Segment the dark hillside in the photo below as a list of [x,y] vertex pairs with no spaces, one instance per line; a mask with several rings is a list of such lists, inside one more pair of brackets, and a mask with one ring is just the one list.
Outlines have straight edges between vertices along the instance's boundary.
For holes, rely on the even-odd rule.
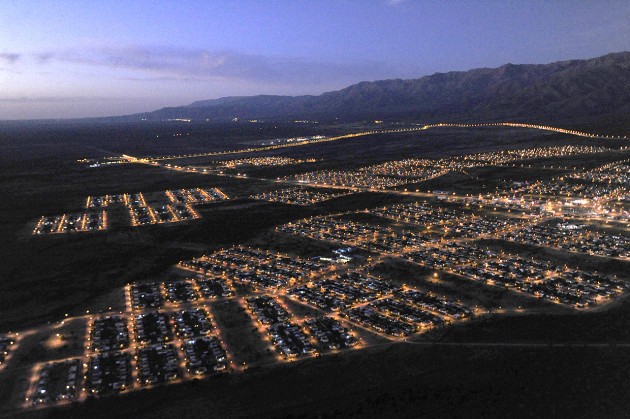
[[440,73],[411,80],[387,80],[359,83],[338,91],[325,93],[319,96],[270,96],[232,97],[200,101],[187,106],[166,108],[153,112],[117,118],[127,120],[159,120],[181,118],[221,120],[236,118],[261,118],[284,119],[291,118],[350,119],[396,117],[421,119],[427,121],[462,120],[500,120],[509,119],[547,122],[597,116],[624,115],[630,113],[630,52],[621,52],[586,60],[573,60],[541,65],[521,65],[507,64],[494,69],[484,68],[461,72]]

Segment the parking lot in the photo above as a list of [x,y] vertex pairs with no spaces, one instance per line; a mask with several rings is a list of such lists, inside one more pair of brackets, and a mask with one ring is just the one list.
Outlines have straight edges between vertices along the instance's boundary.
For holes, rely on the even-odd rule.
[[303,236],[317,240],[328,241],[341,244],[364,246],[366,242],[373,241],[379,236],[385,236],[392,233],[391,228],[383,227],[330,217],[313,217],[285,224],[276,228],[276,231],[296,235]]
[[306,161],[313,161],[312,159],[306,160],[276,156],[271,156],[267,157],[257,157],[217,161],[216,163],[221,167],[229,169],[235,169],[250,166],[254,167],[269,166],[280,166],[295,165],[303,163]]
[[482,213],[449,208],[441,206],[432,206],[425,203],[414,203],[412,204],[402,204],[379,208],[370,211],[372,214],[402,222],[414,224],[427,231],[432,231],[445,236],[462,238],[494,235],[505,230],[517,228],[526,224],[529,220],[510,217],[499,217]]
[[222,298],[228,298],[235,295],[233,288],[230,285],[227,280],[219,277],[208,277],[201,276],[195,279],[196,286],[203,298],[211,299]]
[[65,214],[57,216],[44,216],[39,219],[33,231],[34,235],[78,232],[87,232],[102,231],[107,229],[107,216],[105,211],[99,212],[82,213],[70,214]]
[[287,296],[322,310],[335,312],[359,325],[375,332],[397,337],[425,331],[448,322],[464,320],[474,316],[474,310],[464,304],[426,292],[406,287],[400,287],[389,281],[372,277],[359,272],[352,271],[330,278],[309,282],[304,285],[287,289]]
[[280,287],[310,278],[322,273],[329,265],[314,261],[263,250],[241,247],[234,247],[195,259],[180,262],[178,267],[207,275],[223,277],[235,282],[249,285],[254,289],[276,289]]
[[62,401],[70,401],[76,399],[80,388],[81,378],[81,368],[82,364],[80,359],[73,359],[63,361],[44,364],[39,371],[39,377],[36,384],[30,399],[33,405],[57,402]]
[[131,285],[130,290],[131,300],[133,308],[137,310],[153,308],[158,308],[163,305],[164,301],[160,287],[160,284],[155,282],[151,282],[147,283],[135,283]]
[[255,297],[250,297],[245,300],[248,307],[255,316],[257,321],[261,324],[266,325],[270,325],[281,322],[287,321],[290,317],[289,313],[272,297],[268,296],[257,296]]
[[285,309],[276,299],[270,296],[257,296],[246,298],[245,301],[250,314],[260,327],[264,329],[280,358],[281,359],[290,360],[307,355],[317,355],[317,350],[313,342],[307,334],[305,330],[296,323],[291,322],[292,314]]
[[400,300],[434,313],[446,318],[457,320],[468,318],[474,316],[474,310],[463,304],[439,297],[433,294],[412,289],[401,289],[394,292],[394,296]]
[[611,184],[630,185],[630,165],[627,160],[627,161],[610,163],[594,169],[570,174],[568,178],[582,181],[587,181],[597,183]]
[[360,169],[361,172],[365,172],[374,175],[392,176],[406,178],[414,178],[413,181],[418,182],[433,177],[439,176],[448,172],[448,166],[439,160],[421,159],[408,159],[391,161],[373,165]]
[[375,279],[370,280],[355,273],[343,275],[328,279],[323,279],[309,282],[303,286],[292,288],[287,291],[288,295],[303,302],[317,307],[324,310],[339,311],[353,306],[357,304],[367,302],[375,299],[390,291],[386,288],[379,288]]
[[196,376],[209,374],[215,372],[227,371],[229,363],[226,351],[218,338],[213,336],[203,336],[184,340],[183,349],[186,361],[186,367],[189,373]]
[[437,243],[433,243],[410,252],[405,255],[408,260],[429,268],[438,270],[443,269],[447,269],[456,266],[471,264],[481,264],[488,259],[496,256],[496,252],[480,248],[473,243],[459,243],[447,241]]
[[167,301],[172,304],[178,305],[184,303],[189,303],[197,300],[198,297],[193,286],[192,281],[186,280],[179,280],[175,281],[168,281],[163,283],[164,293]]
[[385,189],[409,183],[415,183],[442,176],[450,171],[460,171],[476,167],[481,167],[493,165],[501,165],[538,159],[569,156],[602,152],[609,150],[603,147],[579,146],[554,146],[481,153],[433,160],[427,159],[408,159],[386,162],[364,167],[354,171],[344,171],[324,170],[299,174],[285,178],[303,183],[322,185],[340,186],[352,188]]
[[143,194],[139,192],[140,193],[124,194],[124,202],[129,212],[131,219],[131,226],[138,226],[152,224],[156,224],[158,221],[155,214],[152,209],[148,206]]
[[175,380],[181,377],[181,373],[179,365],[179,360],[177,350],[173,344],[161,344],[145,347],[139,349],[136,356],[136,361],[138,368],[138,380],[141,385],[145,386],[153,384],[157,384]]
[[503,287],[558,303],[572,306],[576,308],[586,308],[602,302],[629,290],[630,286],[627,282],[615,279],[601,274],[581,271],[564,266],[557,266],[545,261],[526,259],[516,255],[503,254],[500,258],[489,260],[481,264],[454,267],[453,271],[476,281],[495,286]]
[[331,317],[322,316],[317,318],[309,319],[304,322],[304,325],[316,339],[321,351],[343,349],[353,347],[358,344],[358,340],[353,336],[348,328],[343,326],[339,321]]
[[286,359],[294,359],[303,356],[310,356],[318,354],[317,349],[305,332],[301,327],[296,324],[289,322],[281,322],[269,326],[268,331],[270,337],[280,355]]
[[415,327],[414,332],[421,329],[443,324],[445,322],[441,317],[430,312],[416,307],[414,305],[399,301],[393,298],[384,298],[368,304],[368,307],[387,315],[395,318],[400,321],[413,325]]
[[201,336],[205,336],[211,333],[214,328],[212,321],[206,310],[202,308],[194,308],[189,310],[182,310],[173,315],[176,328],[176,334],[178,338],[183,338],[187,339]]
[[187,188],[189,189],[170,190],[166,190],[165,194],[171,203],[178,204],[202,204],[229,199],[227,195],[217,188]]
[[302,183],[329,186],[339,186],[351,188],[384,189],[408,183],[408,179],[375,175],[359,171],[338,171],[324,170],[322,171],[311,172],[294,175],[286,178],[288,180],[293,180]]
[[40,217],[35,223],[32,235],[44,235],[56,233],[85,232],[101,231],[108,229],[108,216],[107,211],[116,206],[123,206],[128,210],[131,226],[138,226],[171,223],[193,220],[200,218],[199,214],[193,206],[229,199],[227,195],[217,188],[191,188],[171,191],[155,192],[146,194],[142,192],[131,193],[111,194],[99,196],[87,196],[85,206],[88,212],[74,213]]
[[526,189],[527,194],[539,196],[570,197],[580,199],[588,199],[607,200],[627,195],[630,191],[627,185],[585,183],[579,180],[569,181],[563,178],[545,182],[536,182]]
[[122,316],[106,316],[95,319],[91,324],[89,335],[90,349],[94,352],[107,352],[115,350],[121,350],[129,347],[130,341],[127,326],[127,319]]
[[309,205],[344,196],[351,195],[353,192],[323,192],[316,189],[301,188],[289,188],[276,190],[262,193],[250,196],[252,199],[296,205]]
[[134,330],[137,343],[142,346],[161,344],[171,341],[173,337],[170,325],[170,319],[167,313],[160,312],[141,313],[134,317]]
[[299,221],[285,224],[276,228],[276,231],[280,232],[343,245],[349,245],[367,250],[377,254],[388,253],[394,254],[409,251],[424,246],[427,242],[437,241],[437,236],[431,233],[408,230],[396,230],[389,227],[352,221],[333,217],[313,217]]
[[535,225],[501,235],[501,240],[516,241],[539,246],[554,247],[569,251],[609,257],[622,258],[626,259],[630,258],[630,236],[617,232],[609,232],[605,230],[591,230],[586,225],[564,222],[559,222],[542,225]]
[[114,352],[103,353],[95,355],[89,357],[87,373],[86,374],[86,388],[90,394],[100,394],[116,393],[133,387],[132,377],[131,356],[128,352],[112,351]]
[[123,204],[125,199],[123,194],[109,194],[111,195],[97,196],[88,196],[86,200],[86,208],[90,209],[107,207],[111,205]]
[[416,327],[408,323],[382,314],[369,307],[357,307],[340,313],[341,316],[346,318],[367,328],[378,332],[397,337],[407,336],[416,331]]
[[475,209],[507,213],[517,215],[519,214],[534,219],[553,214],[549,210],[547,199],[539,197],[533,197],[516,194],[515,191],[501,191],[500,193],[480,195],[472,197],[465,197],[465,206]]

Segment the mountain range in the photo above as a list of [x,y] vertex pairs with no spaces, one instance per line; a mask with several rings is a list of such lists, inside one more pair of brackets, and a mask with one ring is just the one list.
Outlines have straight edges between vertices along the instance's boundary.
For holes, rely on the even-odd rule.
[[318,96],[277,96],[269,95],[230,97],[195,102],[187,106],[165,108],[152,112],[119,117],[128,120],[160,120],[182,118],[218,121],[236,118],[247,119],[332,119],[349,120],[356,119],[411,118],[427,121],[482,120],[539,120],[550,121],[592,117],[630,114],[630,52],[618,52],[591,59],[563,61],[540,65],[528,64],[521,65],[507,64],[497,68],[484,68],[435,74],[409,80],[395,79],[358,83],[337,91],[324,93]]

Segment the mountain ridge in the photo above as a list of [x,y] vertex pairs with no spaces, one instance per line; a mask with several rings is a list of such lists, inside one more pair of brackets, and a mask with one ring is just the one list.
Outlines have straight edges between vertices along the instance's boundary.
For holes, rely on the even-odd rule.
[[560,61],[547,64],[505,64],[499,67],[437,73],[414,79],[392,79],[360,82],[336,91],[326,92],[320,95],[288,96],[275,95],[233,96],[197,101],[185,106],[163,108],[156,111],[126,116],[118,118],[133,120],[143,119],[156,120],[183,118],[195,119],[226,120],[234,118],[249,119],[315,119],[408,118],[420,118],[428,121],[484,119],[490,121],[508,118],[516,120],[531,119],[546,120],[626,114],[630,113],[630,52],[618,52],[590,59]]

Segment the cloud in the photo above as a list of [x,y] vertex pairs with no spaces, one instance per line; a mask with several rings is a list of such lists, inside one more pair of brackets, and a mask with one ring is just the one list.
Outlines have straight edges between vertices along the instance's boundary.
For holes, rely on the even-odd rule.
[[34,55],[35,58],[38,63],[46,63],[50,61],[54,56],[54,54],[52,53],[39,53]]
[[121,76],[121,78],[144,80],[170,80],[243,81],[276,85],[295,85],[302,84],[314,85],[329,84],[333,81],[344,83],[354,81],[384,77],[391,74],[392,70],[387,64],[376,62],[332,63],[297,57],[269,56],[246,54],[229,51],[213,51],[202,49],[192,49],[165,47],[132,46],[130,47],[104,47],[42,52],[34,55],[35,60],[41,64],[59,62],[102,67],[121,70],[129,70],[150,74],[149,78]]
[[19,60],[21,55],[16,53],[0,53],[0,62],[2,62],[6,64],[13,64],[17,61]]
[[0,105],[13,104],[25,104],[48,103],[66,103],[85,102],[97,100],[113,100],[112,98],[104,97],[95,97],[73,96],[44,96],[38,97],[22,96],[20,97],[12,97],[0,98]]

